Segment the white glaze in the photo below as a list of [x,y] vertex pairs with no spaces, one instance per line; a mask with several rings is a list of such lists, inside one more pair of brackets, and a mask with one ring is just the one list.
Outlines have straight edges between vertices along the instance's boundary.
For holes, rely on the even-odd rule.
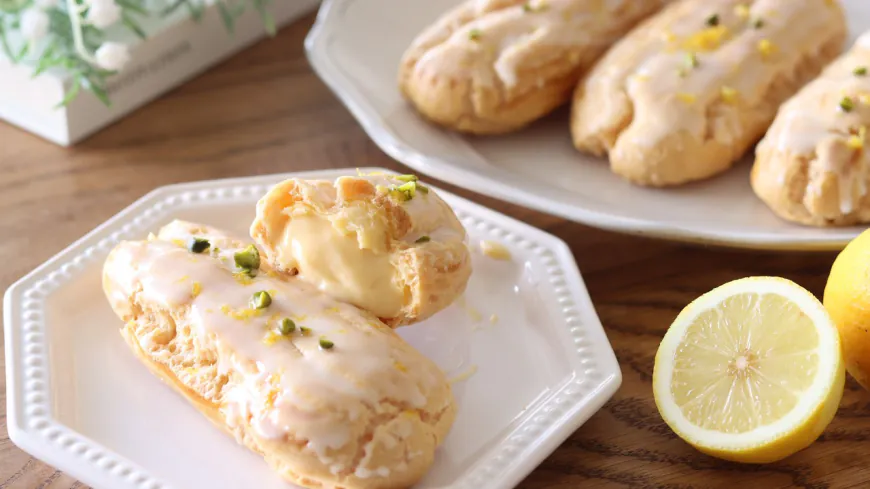
[[[800,92],[781,107],[776,119],[763,140],[758,145],[758,152],[770,150],[791,155],[800,155],[808,159],[810,166],[804,204],[809,208],[813,208],[812,200],[821,198],[826,175],[834,175],[837,185],[839,210],[843,214],[848,214],[856,210],[856,205],[866,194],[866,182],[870,168],[870,161],[866,150],[854,150],[846,146],[848,139],[862,127],[870,127],[870,73],[864,76],[856,76],[853,71],[858,67],[865,67],[870,71],[870,32],[861,35],[849,51],[828,66],[821,75],[803,88]],[[847,113],[838,106],[844,97],[849,97],[855,108]],[[790,169],[784,164],[779,178],[784,183]]]
[[[500,83],[510,88],[516,85],[519,72],[542,66],[553,60],[553,56],[564,56],[564,50],[601,49],[615,41],[614,32],[623,30],[618,26],[633,23],[645,12],[650,12],[650,7],[634,0],[534,0],[530,1],[478,0],[472,5],[476,18],[457,29],[441,43],[427,50],[413,68],[425,76],[434,75],[447,78],[470,77],[476,84],[489,85]],[[572,62],[576,64],[581,59],[578,52]],[[537,79],[539,84],[545,80]],[[649,2],[660,0],[643,0]]]
[[[219,352],[230,352],[220,359],[224,369],[231,367],[242,374],[244,381],[224,390],[222,413],[231,427],[250,417],[255,434],[265,438],[275,438],[287,435],[306,440],[309,448],[324,459],[330,449],[339,449],[350,439],[349,424],[365,409],[386,399],[410,409],[422,408],[427,403],[427,393],[445,381],[436,367],[409,347],[385,325],[354,307],[329,298],[301,280],[275,278],[263,271],[245,286],[233,274],[235,270],[225,260],[205,254],[195,255],[168,240],[120,243],[110,257],[105,273],[122,295],[140,289],[146,301],[173,310],[190,306],[189,317],[199,336],[214,335]],[[298,332],[269,346],[263,340],[283,317],[295,318],[297,326],[310,327],[311,335],[303,336]],[[271,291],[273,302],[269,307],[248,317],[232,315],[231,311],[250,311],[249,304],[252,293],[261,290]],[[229,257],[240,248],[228,240],[213,236],[210,241]],[[336,346],[327,352],[318,343],[321,337],[329,338]],[[189,281],[202,283],[201,292],[194,298]],[[274,390],[273,402],[268,402],[270,390]]]
[[[791,72],[799,57],[818,48],[820,35],[807,35],[808,32],[824,32],[837,23],[837,11],[822,0],[787,2],[779,0],[758,0],[751,2],[732,0],[713,0],[706,2],[689,2],[676,14],[654,18],[645,38],[635,39],[630,50],[617,46],[611,53],[615,57],[590,76],[589,85],[623,85],[634,106],[633,120],[619,138],[628,138],[635,146],[652,147],[682,130],[703,141],[708,131],[724,145],[741,137],[742,126],[737,122],[739,107],[757,107],[775,77]],[[709,130],[707,110],[714,104],[720,104],[719,125]],[[740,105],[722,104],[722,87],[734,89]],[[621,105],[608,106],[605,100],[602,104],[602,112],[623,111]],[[713,14],[718,15],[718,26],[708,26],[707,20]],[[691,52],[697,58],[697,66],[691,68],[688,58]],[[756,29],[751,24],[756,19],[763,19],[764,27]],[[739,14],[737,10],[742,3],[748,7],[748,15]],[[770,41],[771,51],[766,55],[760,44]],[[616,148],[632,148],[617,144]],[[614,120],[605,116],[601,120]]]

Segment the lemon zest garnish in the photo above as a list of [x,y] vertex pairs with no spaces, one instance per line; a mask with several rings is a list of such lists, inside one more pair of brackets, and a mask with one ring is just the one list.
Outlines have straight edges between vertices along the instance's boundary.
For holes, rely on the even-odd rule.
[[721,87],[721,99],[727,103],[732,104],[736,102],[738,93],[737,93],[736,89],[726,86]]
[[460,382],[468,379],[476,373],[478,369],[477,365],[472,365],[469,369],[447,381],[451,384]]
[[692,51],[712,51],[720,47],[723,42],[728,36],[729,32],[728,28],[723,25],[719,25],[706,28],[688,37],[682,44],[682,48]]
[[696,100],[696,96],[693,94],[681,92],[676,94],[676,97],[683,102],[687,104],[693,104]]
[[847,145],[850,149],[857,150],[862,149],[864,145],[863,139],[856,135],[851,135],[847,141]]
[[232,309],[229,305],[224,305],[220,308],[221,312],[234,319],[245,321],[247,321],[254,317],[262,315],[263,310],[261,309],[242,308],[237,310]]
[[265,345],[270,346],[274,344],[280,339],[280,335],[279,335],[272,331],[268,331],[264,337],[262,341]]
[[633,77],[638,81],[646,81],[650,80],[650,76],[647,74],[637,74]]
[[192,283],[192,294],[194,298],[198,296],[201,292],[202,288],[201,282],[196,281]]
[[858,98],[861,103],[866,105],[870,105],[870,94],[864,93],[858,95]]
[[764,57],[769,56],[776,51],[776,47],[770,40],[766,39],[761,39],[758,44],[758,50]]
[[673,32],[668,29],[666,29],[663,33],[664,40],[670,43],[676,41],[677,37]]
[[750,15],[750,11],[749,7],[745,4],[740,4],[734,7],[734,11],[737,16],[743,19],[747,19]]
[[278,394],[278,391],[275,389],[271,389],[268,393],[264,402],[264,406],[266,409],[270,409],[273,407]]
[[185,275],[176,280],[176,283],[180,283],[185,281],[190,278],[189,277],[188,275]]
[[339,307],[337,306],[331,306],[333,307],[326,308],[324,311],[324,312],[329,313],[339,313],[340,311]]
[[482,240],[479,245],[483,254],[491,258],[502,260],[509,260],[512,258],[509,250],[502,244],[492,241]]
[[398,370],[402,372],[407,372],[407,367],[401,362],[397,360],[394,360],[394,367]]
[[186,247],[186,245],[184,241],[180,239],[172,239],[171,241],[175,244],[181,247]]
[[253,284],[253,279],[245,272],[237,272],[232,274],[234,278],[240,285],[247,286]]

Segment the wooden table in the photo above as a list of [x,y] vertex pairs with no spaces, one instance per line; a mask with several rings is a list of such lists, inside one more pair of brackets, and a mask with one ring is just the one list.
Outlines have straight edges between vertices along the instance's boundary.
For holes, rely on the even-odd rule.
[[[176,182],[334,167],[380,166],[409,171],[380,152],[350,115],[311,70],[303,54],[302,43],[313,19],[313,15],[284,29],[275,40],[264,41],[71,149],[60,148],[0,122],[0,290],[153,188]],[[816,444],[783,462],[762,466],[748,466],[722,462],[694,451],[670,432],[657,413],[650,390],[653,359],[660,339],[680,309],[701,293],[729,280],[750,275],[779,275],[795,280],[820,296],[834,254],[746,252],[690,246],[603,232],[435,182],[452,191],[555,234],[570,245],[622,367],[625,381],[613,399],[534,471],[521,486],[526,488],[643,487],[787,487],[822,488],[870,486],[870,469],[864,457],[870,455],[870,396],[850,380],[837,418]],[[80,488],[84,485],[27,455],[10,442],[5,429],[5,407],[0,422],[0,488]]]

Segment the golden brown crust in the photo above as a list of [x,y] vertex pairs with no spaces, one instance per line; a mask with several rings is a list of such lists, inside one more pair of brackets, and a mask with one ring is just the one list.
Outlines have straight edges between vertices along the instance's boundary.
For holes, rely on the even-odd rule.
[[[870,81],[867,74],[856,74],[854,70],[870,68],[870,33],[863,35],[850,50],[826,68],[822,74],[781,107],[771,128],[758,146],[750,180],[754,192],[777,215],[785,220],[812,226],[844,226],[870,222],[870,155],[867,150],[867,129],[870,124]],[[845,99],[853,106],[848,112],[839,106]]]
[[[362,411],[353,406],[353,415],[335,413],[337,419],[344,419],[357,435],[341,447],[328,452],[339,467],[307,448],[307,441],[292,425],[284,437],[263,437],[253,426],[251,415],[229,421],[231,397],[244,385],[251,390],[252,373],[259,369],[254,360],[241,360],[231,341],[217,337],[217,333],[200,324],[203,304],[199,303],[200,313],[192,314],[192,302],[167,307],[153,297],[162,291],[148,290],[139,279],[131,279],[140,264],[129,258],[140,256],[142,251],[161,256],[168,242],[156,238],[165,247],[154,250],[152,242],[121,243],[109,255],[103,273],[104,290],[114,310],[125,323],[121,333],[133,353],[158,377],[178,392],[213,423],[248,448],[261,455],[273,469],[288,481],[311,488],[358,489],[397,489],[411,486],[424,475],[433,461],[435,449],[445,438],[455,418],[456,408],[449,386],[440,371],[383,325],[366,333],[366,338],[379,337],[393,350],[418,363],[406,362],[400,375],[432,376],[424,382],[434,382],[426,393],[426,403],[420,409],[410,409],[399,401],[385,397]],[[242,248],[247,244],[205,226],[175,221],[161,237],[172,241],[185,228],[208,236],[213,244],[225,249]],[[348,319],[347,327],[367,328],[368,314]],[[210,283],[203,282],[201,296],[198,291],[191,297],[209,300]],[[341,404],[324,398],[322,406],[341,410]],[[318,357],[325,361],[335,361],[341,350]],[[263,402],[269,394],[266,390],[253,393]],[[243,328],[259,328],[256,324],[239,324]],[[377,380],[360,376],[360,382]],[[317,362],[317,355],[304,360]],[[174,277],[164,283],[178,283]],[[243,288],[242,293],[246,296],[251,292]],[[206,256],[196,260],[212,260]],[[382,466],[387,473],[378,473]]]
[[[779,105],[820,72],[823,67],[841,51],[847,32],[844,15],[838,3],[815,0],[783,3],[770,0],[679,0],[649,19],[616,44],[582,80],[575,91],[571,120],[572,137],[577,150],[596,155],[608,155],[612,171],[641,186],[671,186],[708,178],[729,169],[761,137],[773,119]],[[718,17],[715,25],[706,24],[713,11]]]
[[625,1],[589,0],[556,0],[527,2],[523,0],[468,0],[446,13],[417,37],[403,56],[398,75],[400,91],[419,113],[432,122],[462,132],[478,134],[498,134],[517,130],[547,114],[567,101],[580,76],[610,45],[638,22],[661,7],[663,0]]

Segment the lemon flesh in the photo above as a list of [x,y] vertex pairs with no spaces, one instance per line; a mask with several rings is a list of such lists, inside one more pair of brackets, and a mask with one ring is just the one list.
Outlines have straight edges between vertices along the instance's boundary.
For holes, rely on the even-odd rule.
[[819,301],[804,289],[785,279],[763,277],[743,279],[726,284],[702,296],[684,309],[666,334],[657,354],[653,381],[656,403],[664,419],[677,435],[702,451],[729,460],[760,463],[778,460],[804,448],[817,438],[832,419],[843,393],[845,374],[837,332]]

